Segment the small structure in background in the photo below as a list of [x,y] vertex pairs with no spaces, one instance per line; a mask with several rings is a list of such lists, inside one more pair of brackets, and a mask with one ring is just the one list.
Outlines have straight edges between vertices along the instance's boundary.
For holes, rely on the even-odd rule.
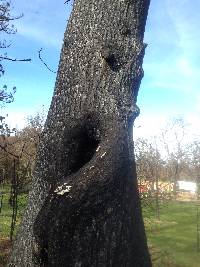
[[[176,186],[177,200],[192,200],[196,199],[197,191],[197,183],[188,181],[177,181]],[[150,196],[148,195],[151,195],[156,192],[157,188],[156,189],[156,184],[151,182],[152,181],[143,181],[139,183],[138,187],[141,198],[146,198]],[[169,197],[173,192],[174,188],[174,183],[167,182],[163,182],[159,181],[158,184],[159,197],[162,199],[164,195],[166,198],[166,193],[168,196],[167,200]]]
[[197,186],[198,185],[194,182],[186,181],[177,181],[177,196],[179,200],[191,200],[196,198]]
[[178,189],[182,191],[191,192],[189,193],[195,194],[197,189],[197,186],[195,182],[183,181],[179,181],[177,182],[178,186]]

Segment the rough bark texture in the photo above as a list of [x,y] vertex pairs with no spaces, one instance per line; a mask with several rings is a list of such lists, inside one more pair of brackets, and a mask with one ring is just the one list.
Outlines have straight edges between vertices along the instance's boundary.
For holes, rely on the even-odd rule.
[[18,237],[15,243],[9,266],[47,266],[88,267],[92,266],[101,267],[150,267],[151,264],[147,248],[138,194],[133,151],[132,130],[132,125],[137,112],[136,99],[141,79],[143,75],[142,64],[145,47],[143,40],[146,19],[150,0],[76,0],[64,39],[55,90],[44,131],[41,138],[32,190],[30,194],[29,202]]

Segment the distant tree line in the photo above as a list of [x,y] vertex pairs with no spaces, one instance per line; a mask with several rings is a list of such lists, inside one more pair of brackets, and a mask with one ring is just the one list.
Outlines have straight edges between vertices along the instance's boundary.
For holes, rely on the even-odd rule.
[[[141,196],[143,205],[153,205],[156,211],[157,217],[159,217],[159,203],[171,199],[177,199],[177,181],[180,180],[197,182],[195,183],[200,184],[200,137],[193,138],[193,137],[189,135],[188,125],[183,118],[174,118],[167,123],[165,128],[160,131],[160,134],[151,138],[138,138],[135,142],[135,154],[137,170],[138,183],[139,185],[147,181],[151,186],[151,190],[149,190],[148,194],[141,192]],[[174,185],[171,192],[163,192],[159,186],[160,182],[170,183]]]
[[11,228],[10,235],[10,239],[12,240],[16,222],[17,217],[18,203],[18,198],[19,194],[24,193],[28,193],[31,183],[32,175],[34,167],[37,149],[44,122],[44,113],[37,113],[36,115],[28,118],[27,124],[24,128],[19,130],[15,129],[10,129],[8,125],[5,120],[5,117],[0,116],[0,214],[4,204],[4,188],[10,188],[9,203],[5,203],[11,205],[12,210]]

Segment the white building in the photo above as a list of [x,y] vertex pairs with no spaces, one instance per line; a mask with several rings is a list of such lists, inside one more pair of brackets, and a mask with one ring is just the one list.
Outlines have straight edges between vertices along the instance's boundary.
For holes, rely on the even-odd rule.
[[195,194],[197,190],[197,186],[195,182],[183,181],[177,181],[177,185],[178,187],[177,189],[181,191],[185,191]]

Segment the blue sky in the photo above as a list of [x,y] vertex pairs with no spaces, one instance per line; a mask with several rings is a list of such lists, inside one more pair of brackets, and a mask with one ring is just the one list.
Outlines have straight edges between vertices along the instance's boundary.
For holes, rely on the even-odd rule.
[[[200,23],[199,18],[200,0],[181,0],[177,1],[171,0],[161,0],[163,1],[152,0],[149,12],[144,40],[148,45],[143,65],[145,73],[141,86],[138,99],[138,104],[141,110],[141,114],[136,123],[136,135],[141,136],[147,133],[154,135],[161,125],[165,123],[167,118],[182,115],[192,126],[193,131],[200,131],[200,95],[199,91],[200,77],[200,55],[199,51],[200,35]],[[11,87],[16,85],[17,89],[14,103],[7,105],[5,112],[9,114],[9,121],[20,127],[24,122],[23,118],[37,111],[44,105],[48,107],[50,103],[53,91],[56,75],[48,71],[39,60],[37,51],[42,47],[43,49],[43,57],[52,69],[57,70],[58,61],[64,32],[70,12],[70,5],[64,5],[64,0],[37,0],[33,1],[21,0],[12,0],[14,14],[24,13],[24,17],[16,22],[15,24],[18,31],[16,35],[8,36],[8,40],[12,40],[12,45],[7,51],[9,56],[20,58],[32,58],[32,63],[5,63],[6,72],[4,76],[1,80],[2,85],[6,84]]]
[[42,56],[52,69],[57,70],[58,61],[64,32],[70,11],[70,6],[61,1],[57,1],[37,0],[33,1],[19,0],[12,0],[13,9],[13,13],[17,15],[23,13],[24,17],[21,19],[14,22],[17,29],[17,34],[7,36],[7,40],[11,40],[12,46],[7,51],[9,56],[15,58],[30,58],[33,60],[29,63],[21,63],[5,62],[5,75],[1,79],[1,84],[7,84],[10,88],[16,84],[17,92],[15,96],[15,100],[12,104],[6,105],[5,112],[9,114],[8,120],[15,126],[21,127],[24,123],[24,118],[31,114],[32,114],[41,109],[42,105],[49,106],[53,92],[56,75],[48,71],[42,64],[38,57],[38,51],[42,46],[43,50]]

